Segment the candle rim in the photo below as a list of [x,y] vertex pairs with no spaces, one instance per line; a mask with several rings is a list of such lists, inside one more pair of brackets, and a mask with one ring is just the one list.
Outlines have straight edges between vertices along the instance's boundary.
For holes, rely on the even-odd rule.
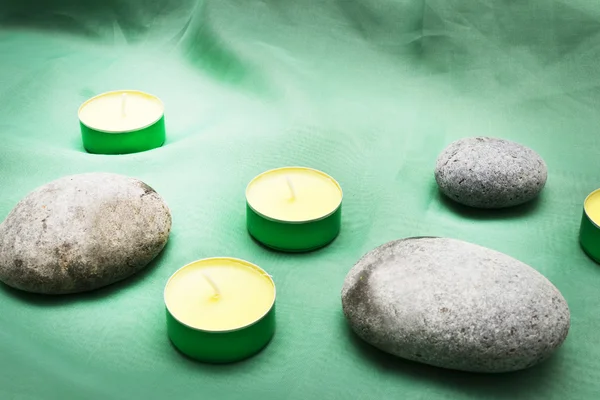
[[[168,279],[163,292],[163,299],[166,308],[170,315],[179,323],[192,330],[210,333],[229,333],[245,329],[260,322],[274,307],[277,295],[276,285],[272,277],[262,268],[255,264],[243,259],[233,257],[221,256],[216,257],[202,258],[191,262],[177,269]],[[167,300],[167,288],[176,275],[182,270],[194,264],[212,261],[216,260],[225,260],[238,262],[255,269],[259,272],[262,272],[265,277],[270,281],[273,287],[273,299],[270,305],[264,314],[263,314],[255,320],[243,326],[231,329],[215,330],[199,328],[192,326],[176,317],[169,307]]]
[[[255,213],[266,219],[276,222],[291,224],[301,224],[315,222],[325,219],[336,213],[339,209],[343,201],[344,194],[339,182],[330,175],[320,170],[311,167],[295,166],[286,166],[284,167],[272,168],[255,176],[248,184],[245,191],[246,203]],[[278,170],[284,170],[287,169],[298,169],[312,171],[324,176],[334,183],[340,192],[340,199],[338,205],[330,212],[320,217],[301,220],[290,220],[275,218],[264,214],[253,207],[248,199],[248,192],[252,184],[261,177]]]
[[589,215],[588,210],[588,202],[591,198],[596,196],[600,194],[600,188],[593,191],[585,198],[584,203],[584,212],[586,216],[589,220],[595,227],[600,229],[600,221],[598,222],[594,221],[594,219]]
[[[112,134],[125,134],[140,131],[149,128],[164,118],[164,104],[160,98],[150,93],[134,89],[123,89],[121,90],[114,90],[101,93],[90,98],[83,102],[78,109],[78,118],[81,123],[90,129],[100,132]],[[151,98],[157,102],[160,107],[161,112],[158,118],[150,123],[142,127],[129,130],[110,130],[93,127],[85,123],[81,118],[81,112],[88,104],[101,97],[114,94],[125,94],[140,94]]]

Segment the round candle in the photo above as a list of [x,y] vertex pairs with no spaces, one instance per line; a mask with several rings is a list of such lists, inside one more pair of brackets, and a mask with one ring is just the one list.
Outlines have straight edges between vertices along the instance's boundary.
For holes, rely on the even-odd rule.
[[580,230],[580,243],[583,250],[594,260],[600,263],[600,188],[591,193],[584,201],[584,207]]
[[81,105],[78,112],[83,142],[85,148],[88,152],[104,154],[123,154],[143,151],[162,146],[165,140],[164,109],[162,102],[155,96],[144,92],[132,90],[121,90],[103,93],[88,100]]
[[208,362],[231,362],[246,358],[260,351],[272,338],[275,328],[275,302],[276,292],[273,280],[265,271],[253,264],[240,259],[220,257],[200,260],[190,263],[174,273],[166,284],[164,295],[167,312],[167,328],[169,337],[174,346],[189,357]]
[[336,238],[339,233],[341,224],[341,208],[343,193],[339,184],[328,174],[314,169],[302,167],[285,167],[267,171],[254,178],[249,184],[246,190],[247,228],[252,237],[268,247],[278,250],[296,252],[313,250],[325,246]]

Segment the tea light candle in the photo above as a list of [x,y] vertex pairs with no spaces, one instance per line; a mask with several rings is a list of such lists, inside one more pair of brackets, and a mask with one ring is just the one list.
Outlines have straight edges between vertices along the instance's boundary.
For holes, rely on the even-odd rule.
[[304,167],[285,167],[267,171],[254,178],[246,188],[246,206],[247,228],[251,236],[266,246],[281,251],[296,252],[309,251],[325,246],[335,239],[339,233],[341,225],[341,207],[343,194],[340,186],[332,177],[321,171]]
[[166,284],[164,295],[167,313],[167,333],[173,345],[185,355],[201,361],[216,363],[221,363],[237,361],[255,354],[267,345],[275,332],[275,285],[270,275],[256,265],[236,258],[220,257],[199,260],[186,265],[174,273]]
[[165,140],[164,109],[162,102],[155,96],[144,92],[132,90],[120,90],[101,94],[88,100],[81,105],[78,113],[84,148],[90,153],[109,154],[124,154],[145,151],[162,146]]
[[584,201],[584,207],[580,230],[580,244],[585,253],[596,262],[600,263],[600,189],[599,189],[592,192]]

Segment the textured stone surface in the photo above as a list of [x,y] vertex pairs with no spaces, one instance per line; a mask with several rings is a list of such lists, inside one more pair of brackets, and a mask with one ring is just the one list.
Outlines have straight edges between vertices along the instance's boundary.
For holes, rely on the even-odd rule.
[[438,238],[410,238],[387,243],[366,254],[352,269],[346,277],[342,292],[343,311],[353,330],[364,340],[382,350],[400,357],[440,367],[476,372],[506,372],[530,367],[547,358],[564,342],[570,326],[570,313],[564,298],[546,278],[529,266],[504,254],[476,245],[454,239]]
[[501,139],[480,137],[462,139],[452,143],[441,153],[437,160],[435,171],[435,177],[441,192],[453,200],[468,206],[480,208],[501,208],[513,206],[525,203],[535,198],[541,191],[545,185],[547,178],[547,168],[545,163],[537,153],[530,149],[517,143]]
[[121,280],[140,270],[159,254],[167,242],[171,226],[171,216],[167,205],[153,189],[139,180],[115,174],[101,173],[90,173],[65,177],[49,183],[35,190],[18,203],[0,226],[0,280],[13,287],[26,291],[49,294],[63,294],[92,290]]

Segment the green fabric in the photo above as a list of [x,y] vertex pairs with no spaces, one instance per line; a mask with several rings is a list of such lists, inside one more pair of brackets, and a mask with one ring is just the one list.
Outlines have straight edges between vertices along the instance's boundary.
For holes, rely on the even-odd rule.
[[[173,230],[167,249],[146,271],[129,280],[89,294],[51,298],[0,288],[0,399],[523,399],[600,399],[599,293],[600,267],[581,252],[577,240],[584,196],[600,186],[599,128],[600,2],[579,0],[480,1],[454,0],[246,0],[0,0],[0,218],[4,218],[22,197],[40,185],[69,174],[97,171],[116,172],[140,178],[159,191],[173,211]],[[368,347],[351,335],[341,312],[340,292],[344,277],[361,255],[388,240],[419,235],[451,236],[502,251],[538,269],[562,291],[572,311],[572,329],[564,346],[547,362],[530,370],[504,375],[478,375],[449,371],[399,360]],[[273,275],[277,286],[277,334],[266,350],[246,362],[224,366],[203,365],[181,357],[168,343],[162,294],[167,279],[178,267],[200,258],[222,255],[237,257],[259,264]],[[259,172],[289,164],[318,168],[338,179],[345,193],[341,236],[326,249],[303,255],[278,254],[256,246],[245,230],[245,186]],[[537,150],[549,165],[549,180],[541,198],[530,205],[503,211],[473,211],[450,203],[439,196],[432,174],[436,157],[451,140],[474,135],[492,135],[514,140]],[[82,147],[76,110],[85,99],[104,91],[130,88],[159,95],[166,107],[167,142],[162,148],[132,155],[112,156],[86,154]]]

